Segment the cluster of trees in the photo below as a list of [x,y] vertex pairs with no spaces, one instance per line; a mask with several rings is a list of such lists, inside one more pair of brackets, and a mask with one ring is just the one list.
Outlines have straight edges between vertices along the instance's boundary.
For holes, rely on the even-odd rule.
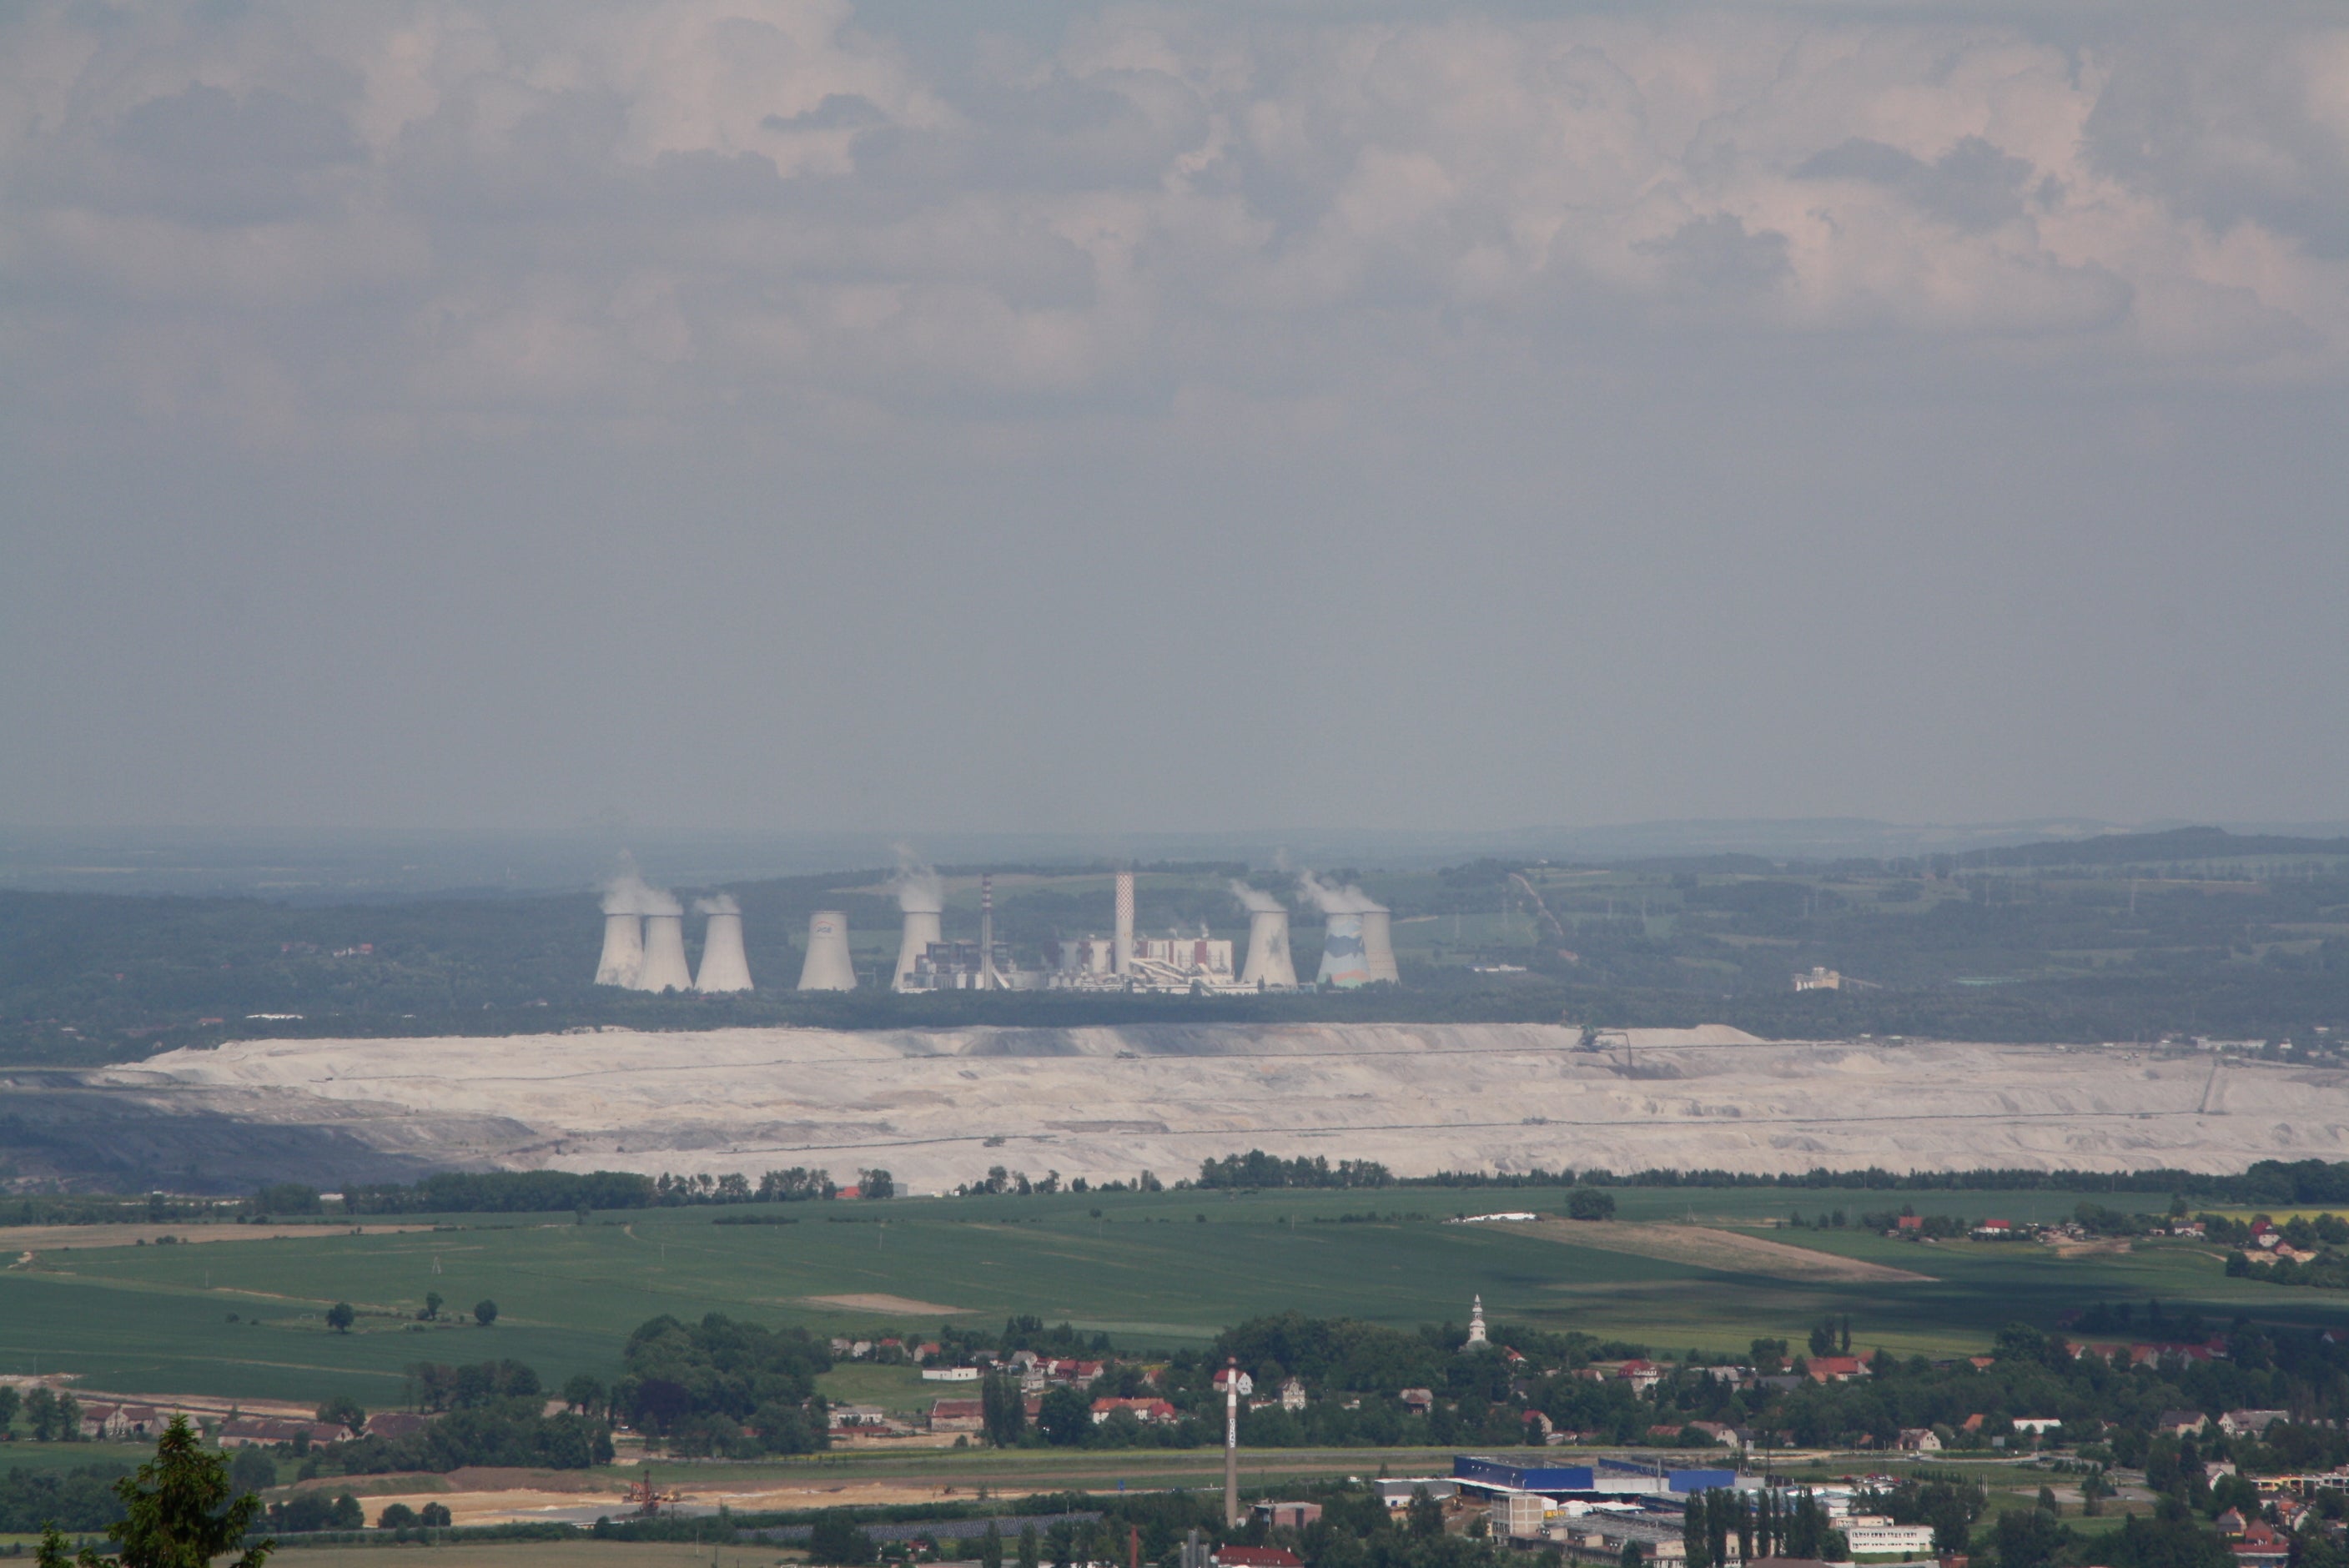
[[1288,1161],[1252,1148],[1248,1152],[1204,1161],[1195,1184],[1202,1189],[1335,1189],[1378,1188],[1392,1185],[1396,1178],[1382,1163],[1373,1161],[1342,1160],[1334,1166],[1326,1157],[1297,1157]]
[[290,1534],[331,1531],[355,1531],[364,1528],[367,1522],[355,1494],[346,1491],[330,1498],[323,1491],[300,1491],[288,1498],[270,1502],[265,1512],[271,1529]]
[[32,1534],[53,1523],[65,1530],[79,1533],[98,1532],[123,1517],[122,1503],[115,1489],[118,1481],[129,1472],[127,1466],[93,1465],[65,1470],[41,1470],[19,1467],[0,1471],[0,1533]]
[[1714,1489],[1690,1498],[1682,1521],[1687,1568],[1721,1568],[1733,1560],[1729,1544],[1736,1542],[1735,1561],[1751,1562],[1755,1556],[1845,1560],[1849,1553],[1841,1532],[1833,1529],[1823,1506],[1806,1491],[1783,1504],[1777,1494],[1766,1491],[1751,1497],[1732,1489]]
[[75,1441],[80,1439],[81,1406],[73,1394],[55,1390],[37,1383],[21,1393],[14,1385],[0,1385],[0,1438],[8,1435],[19,1412],[25,1417],[31,1436],[37,1441]]
[[[1060,1172],[1053,1169],[1039,1179],[999,1164],[990,1167],[984,1177],[956,1186],[957,1196],[1050,1195],[1065,1190]],[[1076,1195],[1090,1192],[1158,1192],[1165,1190],[1165,1185],[1154,1172],[1144,1170],[1133,1183],[1116,1180],[1091,1184],[1085,1177],[1077,1177],[1066,1183],[1065,1191]],[[1188,1189],[1188,1181],[1177,1181],[1175,1190]]]
[[[344,1206],[351,1213],[516,1212],[587,1212],[677,1206],[829,1200],[842,1191],[825,1169],[793,1168],[766,1171],[754,1181],[743,1173],[647,1176],[631,1172],[596,1171],[583,1173],[546,1171],[434,1173],[414,1183],[356,1183],[345,1189]],[[889,1171],[859,1171],[860,1195],[877,1198],[894,1196],[895,1183]],[[292,1208],[271,1206],[271,1212],[295,1212]]]
[[632,1334],[624,1351],[624,1375],[612,1391],[611,1406],[638,1429],[665,1438],[675,1453],[690,1456],[812,1452],[828,1447],[828,1411],[815,1391],[815,1378],[833,1365],[828,1346],[800,1328],[771,1330],[712,1313],[690,1326],[669,1315],[652,1319]]

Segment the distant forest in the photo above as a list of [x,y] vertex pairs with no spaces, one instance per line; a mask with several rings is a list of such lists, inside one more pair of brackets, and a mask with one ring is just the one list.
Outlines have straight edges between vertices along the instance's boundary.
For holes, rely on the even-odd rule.
[[[248,899],[0,892],[0,1066],[85,1066],[254,1036],[543,1033],[604,1026],[689,1028],[769,1024],[838,1027],[1153,1026],[1220,1022],[1565,1022],[1591,1029],[1727,1023],[1769,1038],[1893,1037],[2066,1042],[2138,1041],[2200,1035],[2327,1057],[2349,1026],[2349,841],[2240,837],[2195,829],[2048,843],[1912,861],[1778,861],[1731,854],[1573,866],[1489,858],[1430,872],[1338,872],[1392,907],[1403,986],[1342,993],[1195,997],[1035,992],[897,996],[882,988],[898,921],[880,870],[738,884],[756,992],[738,997],[655,997],[592,985],[601,921],[594,893],[440,898],[319,906]],[[1106,868],[1029,867],[998,882],[998,934],[1032,965],[1056,939],[1102,931],[1108,920]],[[1247,867],[1199,864],[1143,868],[1140,929],[1247,937],[1226,882]],[[864,990],[796,995],[800,935],[816,908],[848,910]],[[1282,882],[1259,873],[1257,881],[1291,903],[1298,967],[1309,977],[1319,958],[1319,918]],[[965,876],[948,899],[948,933],[975,928],[975,892]],[[1843,988],[1795,992],[1792,976],[1816,966],[1839,972]]]

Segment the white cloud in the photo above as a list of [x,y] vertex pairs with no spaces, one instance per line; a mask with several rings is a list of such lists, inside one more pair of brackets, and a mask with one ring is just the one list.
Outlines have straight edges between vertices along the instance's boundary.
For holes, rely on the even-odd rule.
[[[2339,379],[2349,332],[2349,33],[2271,24],[2224,42],[2187,25],[2122,19],[2082,42],[2035,36],[2026,22],[1971,25],[1750,10],[1529,18],[1475,12],[1407,23],[1102,8],[1021,68],[928,77],[841,0],[678,0],[660,5],[410,4],[150,8],[94,22],[68,4],[15,8],[0,31],[0,263],[11,278],[0,334],[20,366],[144,409],[207,341],[222,356],[218,385],[265,387],[271,417],[469,422],[487,414],[676,416],[747,395],[870,398],[882,405],[1141,393],[1182,429],[1214,385],[1322,406],[1366,360],[1406,362],[1452,323],[1480,318],[1509,334],[1743,332],[1806,335],[1890,333],[1951,360],[2016,351],[2097,377],[2131,365],[2172,377]],[[333,369],[355,339],[393,357],[367,399],[347,399]],[[117,329],[126,309],[153,314],[159,366],[140,367]]]

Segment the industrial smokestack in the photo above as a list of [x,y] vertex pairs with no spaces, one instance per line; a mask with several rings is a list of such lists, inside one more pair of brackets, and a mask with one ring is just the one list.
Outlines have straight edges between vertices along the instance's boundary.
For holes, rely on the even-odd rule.
[[636,988],[648,992],[686,991],[691,988],[692,979],[685,953],[682,910],[672,903],[671,911],[648,914],[646,918],[644,963]]
[[1245,985],[1295,988],[1297,981],[1290,948],[1288,913],[1277,898],[1236,879],[1230,884],[1233,894],[1250,913],[1251,926],[1248,949],[1239,981]]
[[1392,942],[1392,913],[1385,907],[1376,907],[1361,912],[1365,968],[1370,983],[1400,984],[1400,976]]
[[900,950],[892,977],[893,989],[905,991],[918,962],[931,944],[942,942],[943,886],[934,872],[917,860],[906,845],[898,846],[899,869],[895,882],[897,898],[904,919]]
[[1117,872],[1115,882],[1115,921],[1113,955],[1113,971],[1121,977],[1132,973],[1134,940],[1134,875],[1130,870]]
[[991,873],[981,873],[980,952],[978,982],[978,989],[990,990],[1001,987],[994,964],[992,928],[993,916],[991,882]]
[[632,988],[641,970],[644,954],[643,923],[641,915],[631,912],[606,912],[602,951],[594,984]]
[[807,952],[798,986],[800,991],[846,991],[855,989],[856,979],[850,957],[847,938],[847,916],[840,911],[817,911],[811,917]]
[[697,909],[707,916],[703,951],[694,987],[703,993],[742,993],[753,988],[744,949],[741,914],[735,900],[723,894],[698,903]]

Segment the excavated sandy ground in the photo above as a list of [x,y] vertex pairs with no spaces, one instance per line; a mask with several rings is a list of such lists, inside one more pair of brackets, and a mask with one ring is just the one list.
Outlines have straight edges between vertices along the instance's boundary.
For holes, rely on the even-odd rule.
[[1946,1043],[1762,1044],[1724,1029],[1602,1036],[1600,1050],[1580,1050],[1578,1031],[1558,1026],[1398,1025],[840,1032],[789,1029],[468,1038],[256,1041],[171,1054],[87,1076],[85,1085],[140,1103],[142,1112],[315,1130],[416,1165],[759,1172],[776,1167],[886,1168],[911,1191],[945,1190],[993,1166],[1096,1179],[1193,1172],[1202,1159],[1247,1149],[1381,1161],[1402,1175],[1449,1168],[1672,1167],[1775,1172],[1818,1166],[2238,1169],[2253,1158],[2349,1157],[2349,1073],[2134,1050]]

